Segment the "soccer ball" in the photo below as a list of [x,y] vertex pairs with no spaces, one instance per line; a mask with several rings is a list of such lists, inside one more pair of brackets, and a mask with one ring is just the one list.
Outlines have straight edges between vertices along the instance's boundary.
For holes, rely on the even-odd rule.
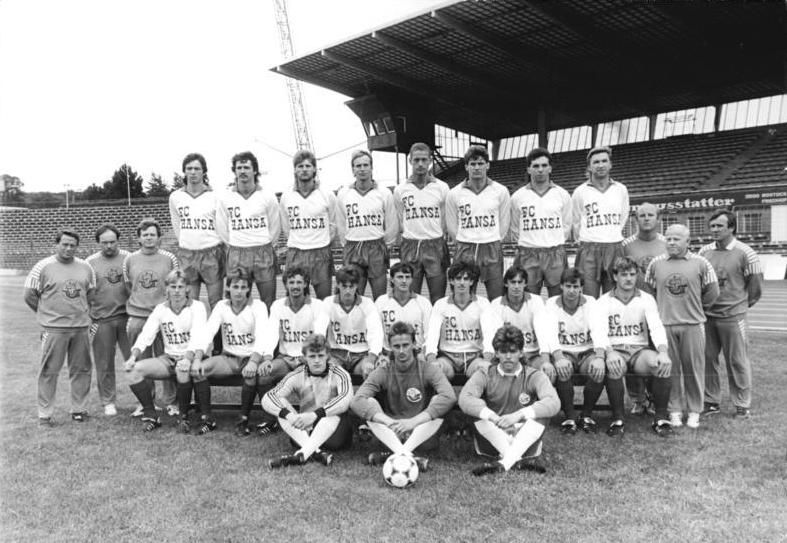
[[392,454],[386,461],[383,466],[383,475],[386,482],[390,485],[397,488],[406,488],[414,484],[419,475],[419,470],[416,462],[411,456],[404,454]]

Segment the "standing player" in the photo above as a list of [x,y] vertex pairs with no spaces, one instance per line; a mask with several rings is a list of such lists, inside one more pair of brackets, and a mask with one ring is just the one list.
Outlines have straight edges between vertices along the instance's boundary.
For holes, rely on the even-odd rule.
[[[638,228],[637,233],[625,239],[622,243],[624,255],[633,259],[638,264],[637,289],[645,289],[644,276],[645,272],[651,260],[655,257],[666,253],[666,242],[664,236],[658,232],[659,220],[659,210],[654,204],[644,203],[637,207],[635,214]],[[636,415],[649,414],[655,414],[650,407],[643,381],[635,374],[629,373],[626,377],[626,385],[628,389],[629,395],[633,402],[631,413]]]
[[192,281],[190,285],[192,299],[199,300],[201,283],[205,283],[210,307],[214,307],[222,297],[223,291],[224,261],[225,257],[221,239],[216,230],[216,215],[217,199],[216,194],[208,184],[206,159],[200,154],[192,153],[183,158],[182,168],[185,178],[185,184],[183,188],[173,191],[169,198],[169,209],[173,231],[178,241],[178,256],[181,268]]
[[737,417],[745,419],[750,418],[751,394],[751,364],[747,354],[746,325],[746,312],[761,298],[763,277],[759,258],[751,248],[734,237],[736,230],[736,217],[731,211],[719,210],[712,214],[708,225],[716,241],[702,248],[699,253],[711,263],[718,277],[720,294],[716,300],[707,310],[705,360],[706,366],[704,415],[719,413],[721,394],[719,353],[724,352],[730,392]]
[[[599,298],[598,304],[601,317],[607,319],[609,344],[606,351],[606,388],[613,414],[613,420],[607,432],[610,436],[623,434],[624,392],[623,375],[634,374],[640,380],[644,378],[652,379],[655,408],[655,418],[651,428],[660,436],[671,435],[672,429],[668,419],[668,405],[670,394],[670,382],[671,362],[668,355],[666,332],[659,316],[656,301],[652,296],[636,287],[638,264],[633,258],[621,257],[616,260],[613,271],[616,286]],[[649,348],[649,336],[656,347],[655,351]]]
[[218,197],[216,219],[218,234],[228,246],[226,265],[226,269],[244,268],[249,271],[251,279],[256,285],[261,299],[269,309],[275,298],[275,281],[277,269],[275,246],[278,242],[281,229],[281,220],[278,202],[274,193],[259,184],[259,165],[256,157],[250,152],[242,152],[232,157],[232,169],[235,176],[235,185]]
[[677,224],[669,227],[666,232],[667,254],[654,258],[647,269],[645,279],[649,288],[655,291],[660,317],[666,328],[670,359],[673,363],[671,371],[671,389],[669,405],[670,421],[673,428],[682,426],[683,411],[688,410],[687,427],[699,428],[699,418],[703,405],[705,377],[705,338],[704,325],[707,319],[705,314],[719,295],[718,281],[712,265],[703,257],[689,252],[689,230],[685,225]]
[[388,337],[392,324],[398,321],[404,322],[412,326],[415,331],[415,345],[419,350],[423,347],[425,339],[425,332],[429,322],[432,306],[426,298],[412,291],[413,269],[409,264],[398,262],[391,267],[389,272],[391,285],[391,292],[382,295],[374,302],[379,314],[385,331],[383,352],[387,355],[390,351]]
[[359,294],[360,273],[355,266],[342,267],[336,274],[336,295],[325,299],[329,316],[328,341],[331,356],[347,371],[367,377],[377,364],[377,360],[382,350],[384,333],[381,321],[374,304],[370,299]]
[[450,256],[445,237],[445,202],[450,188],[445,182],[432,176],[430,172],[432,161],[431,150],[426,143],[415,143],[410,147],[409,160],[413,172],[407,182],[396,186],[394,190],[394,202],[402,235],[400,250],[400,261],[410,265],[413,270],[413,278],[411,288],[414,292],[420,294],[425,276],[432,304],[445,295],[446,285],[446,270],[450,263]]
[[[230,271],[226,279],[227,299],[220,301],[213,309],[205,327],[193,334],[185,358],[190,361],[191,381],[179,381],[179,399],[185,402],[180,405],[181,415],[181,431],[188,433],[190,429],[190,421],[188,417],[189,402],[193,388],[200,410],[201,418],[198,433],[204,435],[217,427],[211,411],[211,390],[208,378],[243,375],[243,382],[241,392],[241,415],[236,425],[236,435],[244,436],[249,434],[248,423],[257,390],[257,378],[259,355],[254,352],[268,325],[268,313],[264,302],[251,299],[252,283],[246,270],[240,268]],[[221,332],[223,352],[219,355],[202,359],[209,350],[211,341],[217,332]]]
[[336,236],[337,214],[335,197],[333,193],[320,187],[316,179],[316,158],[310,150],[299,150],[293,158],[295,185],[292,190],[283,190],[280,201],[281,223],[284,236],[287,240],[286,269],[297,267],[308,270],[316,298],[323,299],[331,294],[331,281],[334,271],[331,242]]
[[[356,392],[351,408],[356,415],[367,422],[369,429],[392,453],[413,456],[417,463],[420,471],[426,471],[429,459],[414,455],[415,450],[433,451],[440,445],[436,435],[445,416],[457,400],[453,388],[445,376],[436,365],[427,363],[419,356],[416,341],[416,330],[408,323],[396,321],[387,332],[387,341],[391,345],[390,362],[375,369]],[[380,465],[390,453],[372,452],[367,459],[370,465]]]
[[541,438],[550,418],[558,412],[560,401],[549,379],[544,373],[526,366],[523,359],[524,337],[521,330],[508,324],[496,332],[493,341],[495,356],[492,366],[485,371],[476,372],[460,391],[459,406],[465,414],[478,419],[474,425],[476,454],[498,458],[495,463],[486,463],[473,469],[472,473],[477,476],[507,471],[512,468],[529,469],[543,473],[545,469],[531,460],[541,455],[542,443]]
[[372,300],[386,292],[386,277],[389,264],[389,248],[397,239],[399,227],[391,191],[384,187],[378,187],[372,176],[372,158],[370,152],[359,150],[353,153],[351,159],[352,170],[355,180],[352,185],[341,188],[337,194],[339,238],[344,245],[344,266],[355,265],[361,273],[358,288],[358,294],[363,295],[368,280],[371,286]]
[[[273,303],[267,325],[263,331],[256,348],[261,358],[258,369],[258,391],[261,398],[287,374],[303,364],[303,344],[306,338],[313,334],[326,335],[329,321],[329,312],[324,302],[309,295],[310,273],[299,267],[288,267],[282,276],[286,296],[277,300]],[[278,430],[276,419],[265,414],[263,422],[257,426],[258,433],[264,436]]]
[[73,421],[84,422],[87,416],[87,400],[91,379],[91,366],[88,330],[90,323],[88,303],[96,284],[95,273],[90,265],[75,256],[80,237],[76,232],[64,229],[58,232],[55,238],[55,254],[38,262],[28,275],[24,284],[24,300],[27,306],[36,313],[38,324],[43,328],[42,339],[42,355],[37,388],[39,425],[51,427],[58,376],[67,357],[71,390],[71,416]]
[[595,147],[589,151],[587,157],[588,181],[578,186],[572,194],[573,226],[574,237],[579,243],[575,266],[581,271],[584,277],[584,292],[594,297],[598,297],[601,291],[608,291],[613,286],[612,269],[616,257],[623,256],[621,245],[623,238],[623,230],[629,215],[629,196],[626,186],[610,178],[612,150],[608,147]]
[[[606,323],[597,306],[597,301],[592,297],[583,293],[583,278],[578,268],[566,268],[561,277],[561,294],[547,300],[545,307],[552,329],[557,335],[550,342],[554,351],[554,372],[556,376],[556,388],[565,417],[561,425],[561,432],[571,435],[575,434],[578,426],[587,433],[597,432],[597,425],[591,414],[604,388],[605,370],[605,351],[608,344]],[[584,383],[582,415],[577,420],[574,405],[574,389],[575,379],[579,385]],[[551,367],[544,363],[542,370],[549,367],[547,375],[553,380]]]
[[[326,338],[319,334],[308,336],[303,345],[304,364],[285,376],[280,383],[263,397],[262,406],[269,413],[278,417],[280,426],[299,447],[295,453],[271,459],[268,464],[271,469],[285,466],[304,465],[312,456],[325,466],[331,465],[334,456],[326,451],[347,448],[352,444],[352,430],[346,413],[352,401],[353,391],[350,375],[346,370],[330,362]],[[297,411],[293,404],[299,405]]]
[[[129,343],[135,343],[146,321],[156,306],[165,300],[166,294],[165,279],[170,272],[180,267],[174,254],[159,248],[161,236],[161,227],[155,219],[148,218],[141,221],[136,230],[141,248],[127,256],[123,263],[123,274],[126,287],[130,294],[127,303],[128,322],[127,331]],[[176,416],[180,413],[176,404],[176,386],[169,380],[163,380],[161,388],[161,401],[166,407],[169,416]],[[147,359],[164,354],[164,346],[159,335],[144,349],[142,356]],[[141,404],[131,415],[135,417],[141,416],[143,412]],[[151,380],[148,384],[153,395],[155,386]]]
[[489,169],[489,154],[483,146],[471,145],[464,156],[465,167],[468,175],[466,179],[450,190],[446,200],[446,228],[451,238],[457,241],[454,262],[475,262],[480,268],[480,279],[485,285],[488,299],[494,299],[502,294],[503,257],[501,242],[508,235],[511,216],[509,191],[503,186],[486,176]]
[[103,224],[96,230],[95,237],[100,246],[101,250],[89,256],[86,261],[94,270],[96,277],[96,289],[90,304],[91,331],[93,355],[96,372],[96,381],[100,399],[104,408],[105,415],[112,416],[117,415],[115,364],[116,346],[119,347],[124,360],[130,355],[130,344],[126,330],[128,319],[126,308],[128,294],[123,279],[123,263],[129,252],[118,248],[119,231],[113,224]]
[[554,332],[550,330],[542,298],[538,295],[527,292],[527,274],[525,270],[515,265],[507,270],[503,277],[503,295],[491,301],[491,308],[498,316],[503,325],[511,325],[522,330],[524,339],[523,354],[525,362],[536,369],[541,369],[550,375],[554,377],[554,370],[550,360],[550,338],[554,336]]
[[551,155],[547,149],[535,148],[529,152],[526,158],[530,182],[515,192],[511,201],[511,236],[519,244],[515,264],[526,271],[527,290],[540,296],[542,286],[546,286],[549,296],[560,294],[560,277],[567,264],[565,242],[571,235],[572,218],[571,197],[567,191],[550,180],[551,167]]
[[448,268],[448,277],[450,288],[449,295],[437,301],[433,308],[426,334],[425,353],[428,362],[437,362],[449,380],[459,373],[468,376],[481,369],[487,367],[493,355],[492,340],[495,332],[501,325],[487,298],[475,295],[480,273],[477,265],[459,260]]
[[[165,277],[166,293],[166,301],[157,305],[145,323],[131,350],[131,355],[125,364],[125,369],[129,374],[130,388],[139,401],[143,408],[142,420],[143,432],[151,432],[162,425],[153,403],[152,389],[145,380],[171,380],[174,376],[178,383],[188,383],[191,377],[189,373],[191,361],[185,357],[193,332],[204,328],[207,315],[206,308],[202,302],[190,298],[190,283],[183,272],[179,270],[173,270]],[[140,360],[146,350],[155,340],[160,332],[165,347],[163,354]],[[177,387],[178,404],[185,406],[190,403],[191,387],[188,387],[188,396],[184,396],[186,388]],[[184,411],[183,418],[188,415]]]

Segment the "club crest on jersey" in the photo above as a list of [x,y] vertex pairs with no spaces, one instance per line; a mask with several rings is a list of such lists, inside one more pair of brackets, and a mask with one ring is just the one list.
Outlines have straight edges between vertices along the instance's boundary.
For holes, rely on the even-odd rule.
[[110,268],[107,272],[105,276],[108,282],[112,284],[116,284],[120,282],[123,278],[122,271],[117,268]]
[[78,298],[81,292],[81,289],[78,283],[74,280],[67,280],[64,285],[63,290],[64,294],[69,298]]
[[667,279],[665,284],[669,293],[674,296],[682,296],[685,294],[688,287],[688,281],[682,274],[676,273],[670,275]]
[[412,387],[406,390],[406,397],[409,402],[416,403],[422,400],[422,394],[420,390],[416,388]]
[[529,404],[531,402],[531,398],[528,394],[523,392],[518,396],[518,400],[520,404],[524,406]]
[[157,277],[153,271],[147,270],[141,275],[139,283],[143,288],[148,289],[152,289],[157,287],[158,281]]

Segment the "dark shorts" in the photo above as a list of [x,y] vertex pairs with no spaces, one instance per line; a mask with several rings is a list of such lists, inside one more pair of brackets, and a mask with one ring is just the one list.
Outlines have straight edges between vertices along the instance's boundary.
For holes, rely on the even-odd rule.
[[623,345],[619,344],[612,346],[615,351],[622,356],[627,365],[628,371],[633,373],[635,364],[638,358],[648,347],[637,345]]
[[530,293],[540,293],[541,287],[553,288],[559,286],[562,273],[567,267],[567,258],[565,246],[561,245],[555,247],[535,248],[519,246],[514,263],[526,271],[527,275],[527,288]]
[[367,277],[372,278],[385,277],[389,267],[389,256],[387,247],[383,238],[375,240],[353,241],[347,241],[343,253],[343,261],[345,265],[354,265],[360,268]]
[[227,252],[226,267],[227,271],[239,267],[246,269],[250,275],[251,281],[255,283],[260,282],[275,281],[277,270],[277,264],[276,255],[272,245],[268,244],[263,246],[243,247],[236,247],[230,246]]
[[581,242],[578,248],[575,265],[583,274],[586,284],[592,281],[599,284],[602,280],[602,274],[606,275],[607,280],[611,281],[614,262],[616,258],[624,256],[621,242],[609,243]]
[[225,275],[224,264],[226,258],[223,245],[220,244],[213,247],[200,250],[191,250],[182,248],[178,248],[177,252],[181,270],[189,277],[191,281],[201,281],[207,284],[212,284],[221,281]]
[[368,355],[368,351],[357,353],[348,351],[343,349],[331,348],[330,353],[331,357],[342,367],[351,373],[356,366]]
[[414,240],[403,238],[400,248],[400,262],[408,264],[413,267],[415,272],[422,270],[424,275],[429,278],[435,277],[444,276],[450,263],[450,257],[448,248],[445,238],[440,238],[421,240]]
[[479,266],[481,272],[479,279],[482,283],[496,277],[499,278],[503,276],[503,266],[504,260],[500,241],[475,244],[473,243],[457,242],[454,257],[455,262],[463,261],[468,262],[472,262]]
[[331,281],[334,271],[333,257],[330,245],[325,247],[316,249],[308,249],[288,248],[286,255],[286,268],[297,267],[307,270],[310,276],[310,280],[312,284],[320,284]]

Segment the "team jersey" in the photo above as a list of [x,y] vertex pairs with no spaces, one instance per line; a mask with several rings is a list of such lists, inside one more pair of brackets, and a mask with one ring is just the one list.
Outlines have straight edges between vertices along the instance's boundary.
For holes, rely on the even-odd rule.
[[317,186],[305,197],[295,189],[282,192],[280,201],[281,225],[284,236],[287,240],[287,246],[304,250],[327,247],[335,236],[337,221],[336,199],[333,193]]
[[666,253],[666,238],[661,234],[657,234],[657,238],[650,240],[642,240],[637,235],[633,235],[625,239],[622,243],[622,247],[625,255],[633,259],[638,264],[637,283],[637,288],[641,289],[645,286],[644,279],[645,272],[653,258]]
[[611,180],[609,186],[603,192],[597,188],[589,181],[580,184],[574,191],[572,197],[572,208],[574,231],[577,240],[581,242],[593,242],[608,243],[621,242],[623,238],[623,230],[630,213],[628,189],[621,183]]
[[478,194],[469,188],[469,182],[465,180],[450,190],[446,199],[446,227],[449,234],[456,241],[475,244],[500,241],[507,236],[511,219],[510,196],[508,190],[502,185],[489,178],[487,184]]
[[220,244],[222,240],[216,230],[216,219],[217,197],[215,192],[209,187],[196,197],[190,194],[185,187],[171,193],[169,199],[169,209],[173,231],[181,248],[194,251],[210,248]]
[[509,374],[503,372],[499,365],[494,362],[488,369],[473,373],[459,394],[459,407],[465,413],[473,417],[488,420],[492,413],[502,416],[526,409],[530,410],[531,418],[538,419],[550,418],[560,411],[560,401],[554,388],[547,377],[543,372],[521,365],[515,373]]
[[94,269],[96,280],[96,289],[92,296],[90,308],[90,316],[92,320],[101,320],[126,315],[126,303],[128,299],[128,294],[123,277],[123,262],[130,252],[120,249],[115,256],[107,258],[99,251],[89,256],[85,261]]
[[757,253],[747,245],[733,238],[727,246],[722,247],[715,243],[704,246],[700,249],[699,254],[707,259],[711,264],[717,276],[720,294],[713,304],[706,311],[706,315],[719,318],[735,316],[745,314],[750,306],[757,302],[761,296],[762,268]]
[[432,309],[430,301],[423,296],[412,293],[406,304],[402,305],[390,294],[385,293],[376,299],[375,304],[384,328],[384,348],[389,351],[388,333],[393,323],[400,321],[406,322],[414,327],[416,332],[416,345],[419,347],[423,346],[425,339],[425,331],[429,321]]
[[250,299],[240,312],[236,314],[232,307],[230,300],[225,299],[218,302],[212,311],[203,329],[198,330],[192,337],[188,349],[194,351],[208,352],[208,348],[217,332],[221,330],[223,345],[223,352],[241,358],[249,357],[257,350],[255,346],[263,335],[268,323],[268,314],[267,307],[263,301]]
[[695,324],[706,322],[705,310],[710,307],[719,294],[719,288],[717,278],[712,266],[706,258],[689,252],[681,257],[671,257],[666,254],[654,258],[647,269],[645,277],[646,284],[655,291],[660,316],[664,325]]
[[205,329],[207,314],[205,306],[202,302],[193,300],[177,314],[172,311],[168,302],[157,305],[146,321],[137,339],[132,348],[142,352],[152,344],[160,331],[163,341],[165,354],[174,359],[181,359],[189,349],[192,333]]
[[128,255],[123,262],[123,278],[130,291],[126,306],[128,315],[130,316],[146,318],[153,310],[156,305],[162,303],[165,299],[166,286],[164,280],[171,271],[179,268],[178,260],[172,253],[159,249],[154,254],[147,254],[139,250]]
[[376,355],[380,355],[383,345],[383,338],[384,334],[381,321],[374,304],[370,299],[359,295],[356,296],[356,301],[349,312],[344,309],[339,302],[338,295],[325,298],[329,317],[328,334],[327,338],[331,349],[343,349],[350,352],[357,353],[369,352]]
[[491,302],[491,310],[496,313],[503,326],[511,324],[523,332],[525,341],[524,352],[531,354],[550,352],[550,338],[553,334],[549,329],[549,322],[545,314],[544,303],[541,297],[525,292],[525,299],[519,311],[515,311],[504,296],[498,297]]
[[667,346],[667,339],[665,330],[660,317],[655,299],[649,294],[637,289],[632,299],[626,304],[616,295],[616,289],[612,289],[598,298],[598,308],[602,317],[606,318],[608,329],[607,335],[611,346],[620,345],[647,347],[649,335],[655,347]]
[[281,231],[281,220],[279,206],[275,194],[268,189],[257,185],[255,191],[246,198],[238,192],[235,187],[220,194],[217,198],[216,221],[218,234],[224,242],[231,246],[238,247],[250,247],[266,245],[277,242]]
[[338,226],[339,239],[343,242],[348,241],[361,241],[374,240],[383,238],[386,244],[392,244],[397,240],[399,226],[393,201],[393,194],[386,188],[378,187],[376,182],[370,190],[362,195],[353,185],[342,187],[337,194]]
[[[323,375],[312,375],[306,364],[300,366],[288,374],[272,389],[263,397],[262,406],[268,413],[279,416],[286,416],[286,412],[298,412],[303,413],[312,412],[322,409],[325,416],[334,416],[343,414],[348,410],[353,396],[353,389],[350,374],[342,368],[329,362],[326,371]],[[299,405],[299,410],[294,409],[293,404]]]
[[419,188],[410,180],[405,183],[397,185],[394,189],[393,197],[396,210],[403,237],[411,240],[423,240],[441,238],[445,232],[445,203],[449,190],[448,184],[439,179],[430,176],[423,188]]
[[563,245],[570,236],[572,223],[572,215],[571,198],[568,191],[550,181],[548,190],[543,194],[538,194],[529,183],[515,192],[511,199],[511,223],[510,227],[512,239],[516,240],[519,246],[534,248],[543,248]]
[[606,349],[609,344],[607,336],[607,320],[599,309],[596,299],[591,296],[582,293],[578,308],[572,315],[565,310],[562,301],[562,295],[558,295],[548,299],[545,308],[553,335],[551,342],[551,351],[560,350],[576,354],[593,349]]
[[303,341],[311,334],[327,334],[329,315],[327,304],[321,300],[308,296],[304,304],[297,312],[293,311],[288,297],[278,299],[272,303],[268,324],[262,333],[258,352],[265,357],[274,357],[274,349],[278,346],[279,354],[294,357],[301,357]]
[[464,309],[455,304],[451,296],[439,299],[434,305],[427,330],[424,350],[426,355],[438,354],[438,350],[453,353],[469,353],[494,352],[492,341],[494,335],[501,325],[498,316],[491,309],[491,303],[485,298],[476,295]]
[[394,361],[373,370],[356,392],[351,407],[353,412],[364,420],[372,420],[375,415],[382,412],[395,419],[411,418],[425,411],[433,420],[442,417],[456,404],[456,397],[452,386],[438,365],[428,363],[421,358],[416,358],[411,366],[403,371],[397,369]]
[[68,262],[62,262],[53,255],[39,261],[32,269],[25,280],[24,288],[34,290],[38,296],[37,321],[44,328],[82,328],[90,325],[90,320],[87,295],[89,291],[95,288],[96,278],[93,268],[84,260],[76,258]]

